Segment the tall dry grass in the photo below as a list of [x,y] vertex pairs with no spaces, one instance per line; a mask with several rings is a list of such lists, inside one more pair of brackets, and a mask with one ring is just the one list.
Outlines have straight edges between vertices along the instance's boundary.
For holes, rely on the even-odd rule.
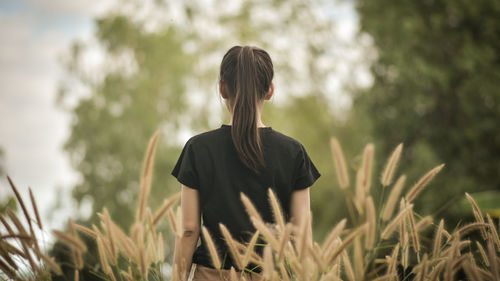
[[[236,267],[219,275],[226,280],[248,280],[248,264],[255,264],[262,268],[262,280],[301,280],[305,281],[350,280],[466,280],[500,280],[500,241],[498,228],[488,214],[484,215],[472,197],[466,193],[475,221],[448,232],[442,219],[436,226],[430,216],[421,217],[415,213],[413,202],[445,165],[439,165],[427,172],[412,186],[405,191],[406,175],[397,175],[396,169],[403,149],[402,144],[398,145],[388,159],[380,177],[373,177],[374,147],[371,143],[364,148],[361,166],[356,171],[349,171],[340,143],[333,137],[331,143],[332,153],[339,185],[345,193],[346,202],[355,221],[342,220],[334,226],[323,242],[312,241],[307,230],[309,221],[299,226],[295,226],[286,221],[275,194],[269,189],[269,199],[274,215],[274,223],[264,221],[250,200],[242,193],[241,199],[256,230],[251,240],[245,243],[234,240],[232,235],[224,225],[220,225],[221,232],[228,245],[229,253],[236,262]],[[96,240],[103,280],[183,280],[184,273],[174,265],[170,273],[160,272],[164,261],[164,239],[157,227],[165,215],[176,237],[182,233],[182,223],[179,208],[175,211],[173,207],[180,197],[178,193],[166,199],[156,211],[151,210],[148,205],[158,133],[154,133],[149,143],[145,156],[140,183],[140,193],[135,221],[127,232],[119,228],[104,208],[99,214],[100,224],[87,227],[68,221],[68,232],[54,231],[55,235],[69,246],[74,266],[74,279],[78,281],[80,269],[84,266],[82,257],[87,249],[80,236],[85,235]],[[2,214],[0,218],[4,230],[0,233],[0,278],[12,280],[50,280],[52,275],[61,273],[60,267],[40,249],[40,245],[34,231],[34,221],[39,229],[43,228],[35,201],[30,192],[30,199],[35,217],[30,215],[17,189],[9,177],[9,182],[20,205],[25,223],[12,211]],[[220,267],[220,261],[208,230],[203,228],[202,234],[206,239],[215,265]],[[380,187],[389,187],[392,183],[392,190],[376,204],[370,191]],[[267,242],[262,257],[254,249],[260,238]],[[433,237],[425,237],[421,233],[431,227],[435,228]]]
[[[36,202],[33,197],[31,189],[29,189],[30,201],[34,216],[30,215],[27,206],[11,178],[7,176],[8,182],[22,211],[22,218],[17,215],[13,210],[7,209],[5,214],[0,214],[0,220],[2,227],[0,230],[0,280],[51,280],[52,274],[61,274],[62,272],[60,267],[52,257],[47,256],[42,249],[42,244],[35,232],[36,227],[39,231],[44,231]],[[36,226],[32,225],[36,223]]]
[[[233,240],[230,235],[224,235],[232,256],[237,262],[237,270],[244,273],[246,264],[239,262],[242,257],[250,255],[255,258],[253,262],[262,267],[264,280],[316,280],[320,281],[335,280],[499,280],[500,254],[498,230],[489,215],[485,218],[473,198],[467,194],[476,221],[459,227],[450,233],[445,229],[443,219],[438,226],[433,225],[431,216],[420,217],[415,213],[413,202],[439,172],[444,168],[444,164],[439,165],[425,173],[418,181],[405,192],[406,175],[399,175],[387,198],[382,198],[380,206],[376,206],[370,190],[377,186],[373,179],[374,147],[371,143],[365,147],[360,167],[354,172],[355,176],[353,191],[349,190],[351,181],[340,143],[332,137],[331,146],[339,185],[346,194],[347,205],[354,206],[354,217],[361,218],[350,229],[346,229],[347,219],[340,220],[323,242],[306,243],[306,232],[300,230],[291,232],[286,230],[292,227],[284,219],[274,194],[269,189],[269,198],[275,218],[274,226],[263,220],[247,197],[242,194],[242,200],[255,227],[267,243],[262,257],[253,252],[249,254],[254,249]],[[396,170],[403,148],[401,143],[395,149],[388,159],[380,177],[379,187],[390,186],[397,175]],[[437,228],[433,240],[423,238],[421,233],[432,225]],[[481,234],[479,239],[471,242],[473,231]],[[232,279],[245,280],[246,276],[241,273]],[[239,244],[238,248],[230,245]],[[213,249],[216,245],[208,245]]]
[[[163,235],[158,229],[159,223],[168,213],[174,233],[179,233],[178,227],[180,223],[179,218],[172,218],[172,208],[181,196],[179,192],[165,199],[162,205],[156,210],[152,211],[147,205],[152,181],[155,151],[158,140],[158,131],[150,139],[143,164],[140,180],[140,189],[136,217],[128,232],[123,231],[112,219],[105,207],[98,215],[100,220],[99,226],[94,225],[90,228],[80,225],[73,226],[79,232],[96,240],[101,268],[104,273],[103,279],[112,280],[162,280],[164,275],[161,265],[164,261],[164,244]],[[72,246],[73,251],[82,250]],[[78,236],[74,232],[74,237]]]

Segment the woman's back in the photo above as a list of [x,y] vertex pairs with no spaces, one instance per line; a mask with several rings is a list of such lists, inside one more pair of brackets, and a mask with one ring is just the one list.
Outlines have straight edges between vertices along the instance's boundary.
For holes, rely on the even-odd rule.
[[[221,63],[218,82],[220,95],[231,115],[230,125],[223,125],[217,129],[194,136],[186,144],[172,173],[182,184],[181,200],[182,220],[182,228],[176,239],[173,263],[183,278],[187,277],[193,262],[198,265],[194,272],[193,280],[220,280],[222,272],[220,268],[214,269],[204,237],[200,246],[196,247],[200,233],[200,220],[212,236],[219,253],[219,258],[214,256],[215,266],[228,269],[232,266],[241,270],[232,260],[221,234],[220,224],[224,224],[233,237],[244,244],[255,230],[244,208],[240,195],[242,192],[251,200],[266,222],[272,222],[272,211],[267,196],[269,188],[273,189],[282,206],[286,220],[290,220],[295,226],[302,225],[307,226],[310,209],[309,188],[320,175],[309,158],[303,146],[295,140],[276,131],[262,123],[261,116],[264,101],[271,99],[274,92],[274,85],[272,81],[274,76],[273,63],[268,53],[261,48],[249,46],[234,46],[225,53]],[[259,254],[263,247],[257,247]]]
[[[210,232],[219,251],[219,255],[224,262],[223,267],[227,269],[235,265],[231,259],[219,228],[219,223],[224,224],[229,230],[234,238],[244,243],[250,239],[251,235],[255,230],[248,216],[240,199],[240,193],[244,193],[254,204],[264,220],[268,222],[273,222],[272,212],[267,195],[267,189],[271,188],[275,192],[282,207],[286,220],[290,219],[290,201],[293,191],[310,187],[320,175],[301,144],[297,141],[268,127],[259,128],[265,162],[265,167],[260,168],[257,173],[247,167],[239,158],[231,136],[231,126],[223,125],[220,128],[194,136],[186,144],[172,173],[182,184],[198,191],[199,197],[199,206],[203,220],[203,224]],[[212,263],[203,237],[202,242],[193,255],[193,262],[203,266],[212,267]]]

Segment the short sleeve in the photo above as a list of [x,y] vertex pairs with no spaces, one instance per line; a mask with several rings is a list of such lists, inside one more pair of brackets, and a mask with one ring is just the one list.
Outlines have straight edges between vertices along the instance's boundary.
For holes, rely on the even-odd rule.
[[300,144],[300,150],[296,159],[296,165],[293,184],[292,189],[297,190],[304,189],[313,185],[314,183],[321,175],[311,160],[306,151],[304,147]]
[[180,183],[188,187],[195,189],[199,189],[198,175],[196,171],[195,162],[195,155],[194,151],[193,142],[191,138],[185,145],[174,168],[171,173]]

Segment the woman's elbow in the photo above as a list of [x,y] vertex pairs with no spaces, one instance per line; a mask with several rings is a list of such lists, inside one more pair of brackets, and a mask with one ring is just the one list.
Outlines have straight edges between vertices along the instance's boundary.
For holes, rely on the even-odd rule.
[[200,233],[200,226],[198,225],[187,225],[183,227],[182,232],[182,237],[187,238],[198,238]]

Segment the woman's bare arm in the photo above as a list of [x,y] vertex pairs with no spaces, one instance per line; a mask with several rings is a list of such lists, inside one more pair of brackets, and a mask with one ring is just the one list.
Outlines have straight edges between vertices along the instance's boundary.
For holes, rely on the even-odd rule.
[[192,259],[199,237],[200,231],[200,213],[199,194],[197,190],[188,187],[182,184],[181,199],[182,221],[181,237],[176,237],[174,255],[174,264],[177,264],[178,271],[182,274],[186,274],[182,277],[187,278],[191,269]]
[[307,224],[306,229],[307,241],[311,246],[312,242],[312,233],[310,217],[310,198],[309,187],[304,189],[298,190],[293,192],[291,198],[291,206],[290,210],[291,214],[291,221],[292,223],[298,231],[294,234],[298,237],[302,231],[301,227],[305,224]]

